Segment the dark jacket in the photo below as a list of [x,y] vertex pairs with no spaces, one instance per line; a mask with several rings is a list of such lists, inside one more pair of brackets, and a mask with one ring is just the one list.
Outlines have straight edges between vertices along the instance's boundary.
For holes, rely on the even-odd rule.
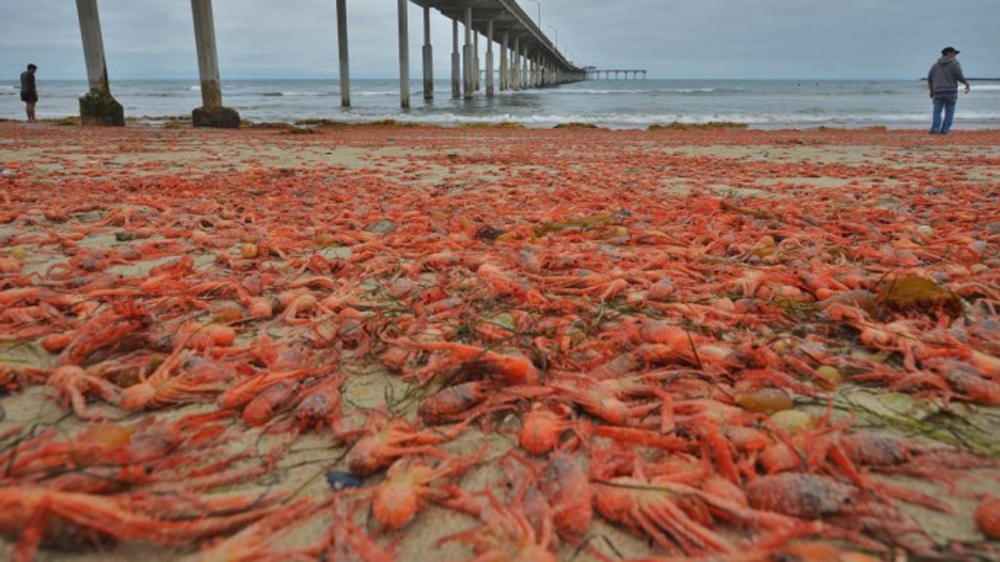
[[941,57],[931,68],[928,74],[930,88],[933,93],[957,93],[958,89],[958,84],[966,82],[961,66],[956,58]]

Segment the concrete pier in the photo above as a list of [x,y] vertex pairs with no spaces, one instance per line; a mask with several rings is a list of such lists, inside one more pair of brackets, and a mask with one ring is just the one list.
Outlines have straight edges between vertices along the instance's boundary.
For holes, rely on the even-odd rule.
[[[597,71],[595,67],[579,68],[559,51],[558,47],[540,30],[540,14],[537,21],[525,13],[516,0],[397,0],[399,31],[399,69],[401,107],[410,108],[410,84],[408,11],[411,2],[423,8],[423,97],[427,103],[434,99],[434,82],[431,10],[435,10],[453,21],[452,32],[453,37],[451,78],[453,98],[472,100],[485,82],[486,97],[495,97],[498,81],[500,90],[519,90],[579,81],[618,71]],[[195,127],[235,128],[240,126],[239,112],[224,106],[211,0],[191,0],[192,15],[202,99],[202,105],[191,112]],[[76,0],[90,91],[79,99],[83,124],[124,125],[123,107],[111,96],[96,0]],[[347,0],[336,0],[336,18],[341,106],[351,106]],[[485,69],[481,68],[479,38],[485,38]],[[459,26],[464,28],[464,42],[460,50]],[[495,48],[498,44],[500,49],[498,70]],[[636,77],[644,71],[632,71]]]
[[348,28],[347,21],[346,0],[337,0],[336,5],[337,32],[338,42],[339,64],[339,74],[341,98],[341,106],[346,107],[351,107],[350,76],[350,72],[348,42]]
[[88,78],[89,92],[79,99],[81,123],[85,125],[125,126],[125,122],[123,106],[111,95],[98,10],[97,0],[76,0]]
[[240,118],[237,111],[223,106],[220,74],[218,65],[213,16],[211,0],[191,0],[203,106],[192,111],[192,118],[194,127],[239,128]]

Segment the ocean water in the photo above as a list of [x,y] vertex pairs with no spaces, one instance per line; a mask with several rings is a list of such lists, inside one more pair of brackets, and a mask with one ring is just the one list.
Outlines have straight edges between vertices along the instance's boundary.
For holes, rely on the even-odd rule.
[[[694,124],[719,121],[744,123],[756,129],[835,127],[859,128],[881,126],[892,129],[923,128],[929,125],[931,104],[923,81],[821,81],[673,80],[641,79],[633,80],[595,80],[541,89],[499,92],[492,100],[485,98],[485,83],[473,101],[452,100],[450,80],[438,80],[433,102],[424,102],[421,82],[412,82],[411,109],[401,109],[397,80],[352,80],[352,108],[341,108],[339,86],[335,80],[234,80],[223,82],[224,105],[237,109],[243,118],[257,122],[292,122],[305,119],[365,122],[387,119],[445,125],[479,122],[518,122],[530,127],[548,127],[571,122],[592,124],[607,128],[632,129],[675,122]],[[166,117],[189,116],[192,109],[202,104],[197,80],[123,81],[112,82],[112,93],[125,108],[126,116],[155,123]],[[1000,129],[1000,81],[974,81],[972,93],[960,95],[955,129]],[[48,81],[39,76],[40,102],[37,109],[39,118],[59,118],[78,114],[78,97],[87,90],[85,81]],[[24,119],[23,105],[19,99],[16,82],[0,82],[0,119]]]

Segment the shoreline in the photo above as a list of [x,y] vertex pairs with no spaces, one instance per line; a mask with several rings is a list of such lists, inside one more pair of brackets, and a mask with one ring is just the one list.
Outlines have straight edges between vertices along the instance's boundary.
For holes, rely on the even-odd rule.
[[[673,122],[696,125],[712,121],[743,123],[756,130],[810,129],[822,126],[853,129],[877,126],[901,130],[923,128],[930,120],[931,107],[918,81],[716,81],[696,80],[592,81],[551,88],[498,93],[489,99],[480,90],[472,100],[454,100],[447,82],[437,81],[434,100],[429,102],[416,95],[409,109],[400,109],[398,86],[392,80],[361,80],[352,91],[352,107],[341,108],[335,81],[248,80],[227,82],[225,104],[239,112],[244,119],[257,122],[290,123],[310,119],[325,119],[365,124],[386,119],[431,125],[456,126],[467,123],[513,121],[530,128],[548,128],[560,123],[580,122],[617,130],[644,129],[653,124],[667,125]],[[118,81],[111,90],[124,106],[126,115],[142,121],[188,117],[201,102],[195,81]],[[955,127],[969,129],[1000,129],[1000,112],[996,110],[1000,92],[995,83],[984,82],[960,103]],[[77,83],[50,83],[39,106],[40,116],[59,119],[77,116],[79,88]],[[18,119],[24,114],[11,90],[9,95],[0,95],[0,116]]]
[[[924,128],[907,125],[862,124],[826,125],[808,125],[797,127],[752,125],[744,122],[718,121],[697,122],[675,121],[667,123],[656,122],[640,127],[617,127],[603,126],[588,122],[567,121],[553,125],[527,124],[516,121],[470,121],[445,124],[415,120],[390,118],[356,121],[318,118],[270,121],[241,120],[240,129],[304,129],[350,127],[397,127],[455,129],[472,129],[483,128],[536,130],[587,129],[610,131],[650,131],[743,130],[765,132],[797,131],[801,132],[858,131],[926,132]],[[126,127],[141,127],[171,129],[194,129],[190,116],[178,115],[174,116],[154,116],[126,117]],[[38,122],[43,124],[68,127],[80,127],[80,118],[75,115],[61,118],[39,118]],[[970,123],[956,123],[953,132],[986,132],[1000,130],[1000,125],[969,128]],[[24,120],[0,118],[0,124],[29,124]]]

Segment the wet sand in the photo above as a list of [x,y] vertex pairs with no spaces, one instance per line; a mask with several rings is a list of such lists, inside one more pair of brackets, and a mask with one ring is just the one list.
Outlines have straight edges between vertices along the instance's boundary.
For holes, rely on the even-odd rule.
[[[266,201],[267,186],[299,179],[345,183],[358,190],[404,189],[474,201],[477,190],[488,190],[495,205],[497,189],[510,194],[507,218],[528,200],[524,192],[550,193],[546,208],[523,208],[529,225],[624,211],[644,232],[671,235],[671,224],[656,224],[656,207],[689,197],[715,197],[743,207],[770,200],[783,204],[803,193],[815,205],[818,192],[830,191],[830,205],[841,205],[849,218],[851,189],[882,190],[879,203],[903,230],[926,224],[943,233],[950,218],[921,212],[913,194],[947,197],[950,187],[974,185],[994,198],[990,208],[968,208],[955,199],[954,213],[982,213],[982,234],[992,234],[986,254],[996,259],[1000,219],[995,202],[1000,195],[1000,131],[955,132],[948,137],[931,137],[919,131],[839,130],[791,131],[664,131],[538,130],[364,126],[226,131],[155,128],[100,129],[0,123],[0,201],[12,186],[33,188],[38,208],[27,221],[0,210],[0,239],[14,239],[26,232],[63,234],[122,212],[145,213],[136,193],[155,203],[157,190],[180,188],[194,202],[199,181],[216,193],[228,184],[246,198],[247,212]],[[329,490],[322,473],[344,467],[344,447],[323,435],[306,434],[297,441],[270,476],[237,488],[251,494],[276,487],[295,491],[297,497],[322,497]],[[390,545],[400,560],[469,558],[469,548],[453,542],[437,545],[438,539],[477,525],[472,518],[431,505],[404,531],[382,535],[379,542]],[[414,418],[413,385],[371,364],[346,365],[350,378],[344,389],[345,417],[356,428],[362,420],[360,412],[392,403],[402,415]],[[30,384],[26,390],[0,398],[0,426],[53,424],[65,435],[73,434],[83,424],[54,403],[51,389]],[[974,551],[991,552],[972,521],[975,498],[962,497],[951,517],[918,507],[905,507],[915,522],[938,541],[963,543]],[[859,426],[880,425],[897,413],[883,390],[846,385],[830,393],[844,417]],[[512,414],[497,417],[489,434],[474,429],[442,447],[450,454],[469,454],[486,443],[494,460],[516,445],[519,418]],[[177,560],[197,552],[127,542],[111,550],[68,554],[42,549],[37,560]],[[611,556],[638,557],[664,554],[646,538],[596,518],[591,531],[594,546]],[[947,411],[963,416],[983,441],[977,453],[1000,457],[1000,408],[959,404]],[[20,275],[44,274],[64,258],[36,245],[0,244],[0,258],[20,257]],[[50,369],[56,359],[32,342],[0,343],[0,367]],[[408,220],[406,204],[386,199],[377,207],[344,198],[343,209],[368,216],[367,231],[377,231],[379,222],[398,226]],[[65,195],[67,185],[91,193],[123,193],[121,205],[108,204],[108,197],[65,201],[62,208],[70,220],[45,215],[56,207],[50,193]],[[463,489],[476,490],[506,478],[496,464],[487,463],[458,478]],[[996,470],[973,472],[959,485],[965,491],[1000,493]],[[253,428],[231,444],[232,450],[264,451],[273,438]],[[237,253],[236,247],[205,245],[191,250],[197,268],[211,268],[219,253]],[[107,271],[134,280],[162,261],[142,260],[114,266]],[[465,206],[461,219],[475,226],[495,225],[491,206]],[[129,422],[149,414],[165,420],[215,408],[209,404],[130,415]],[[119,246],[112,230],[101,229],[78,242],[86,247]],[[615,238],[636,230],[628,222],[609,232],[600,249],[614,255]],[[935,484],[893,476],[894,481],[934,494],[944,493]],[[819,414],[826,410],[821,401],[797,396],[797,409]],[[590,560],[592,555],[564,545],[558,552],[560,560]],[[324,248],[327,259],[350,256],[350,249]],[[896,426],[884,430],[934,444]],[[0,559],[11,555],[11,543],[0,541]],[[299,533],[320,533],[326,520]],[[248,343],[253,333],[240,333],[236,345]],[[502,227],[512,232],[520,226],[511,220]]]

